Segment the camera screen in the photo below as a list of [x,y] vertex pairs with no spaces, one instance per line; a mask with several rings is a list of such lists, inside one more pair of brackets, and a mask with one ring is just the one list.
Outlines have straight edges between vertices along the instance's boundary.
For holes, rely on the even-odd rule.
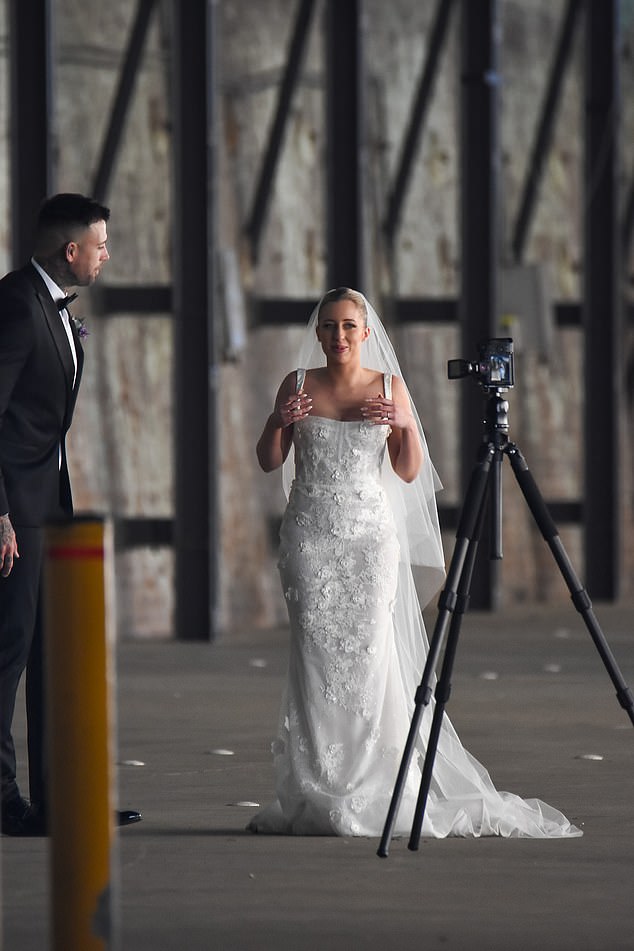
[[510,356],[506,354],[504,355],[493,355],[490,357],[489,378],[492,383],[498,383],[503,384],[509,382],[510,366]]
[[480,353],[480,375],[485,385],[496,387],[512,387],[514,383],[513,354],[513,342],[511,338],[493,338],[482,345]]

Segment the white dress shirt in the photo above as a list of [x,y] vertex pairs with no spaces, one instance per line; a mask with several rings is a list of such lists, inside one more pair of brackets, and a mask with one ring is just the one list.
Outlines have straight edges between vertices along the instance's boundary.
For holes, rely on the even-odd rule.
[[[77,371],[77,357],[75,345],[70,325],[70,316],[66,308],[62,308],[59,312],[69,343],[74,365],[73,388],[75,383]],[[31,262],[45,282],[53,300],[56,302],[62,299],[66,296],[64,292],[43,269],[33,257]]]
[[[31,258],[31,262],[38,272],[44,281],[51,295],[52,299],[56,302],[62,299],[66,296],[64,292],[42,268],[34,258]],[[66,307],[59,311],[59,312],[69,343],[74,365],[73,388],[75,383],[77,371],[77,357],[75,345],[70,325],[70,317]],[[62,460],[62,448],[60,443],[59,452],[59,465],[61,470]]]

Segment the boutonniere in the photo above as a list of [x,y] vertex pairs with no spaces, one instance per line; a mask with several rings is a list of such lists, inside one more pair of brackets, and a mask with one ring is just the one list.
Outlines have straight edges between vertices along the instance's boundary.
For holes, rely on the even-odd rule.
[[73,316],[71,318],[77,332],[78,336],[82,341],[84,339],[91,334],[89,332],[85,326],[85,319]]

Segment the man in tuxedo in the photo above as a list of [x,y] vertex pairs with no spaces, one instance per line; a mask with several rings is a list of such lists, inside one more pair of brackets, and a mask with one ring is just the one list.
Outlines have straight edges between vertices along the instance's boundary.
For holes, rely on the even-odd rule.
[[[0,760],[2,803],[2,833],[12,835],[46,835],[46,785],[43,692],[43,619],[41,588],[44,525],[72,514],[72,500],[64,440],[71,424],[84,361],[80,334],[69,312],[69,288],[91,286],[108,260],[107,227],[110,209],[80,194],[57,194],[43,203],[38,216],[33,257],[25,267],[7,274],[0,282]],[[25,668],[30,804],[22,797],[16,781],[16,756],[11,730],[18,685]],[[119,825],[140,820],[139,812],[118,813]]]

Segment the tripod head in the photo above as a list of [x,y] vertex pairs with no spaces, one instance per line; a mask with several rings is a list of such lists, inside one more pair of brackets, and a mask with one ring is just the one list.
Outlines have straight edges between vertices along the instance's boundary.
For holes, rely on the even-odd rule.
[[503,390],[496,390],[489,393],[486,408],[486,415],[484,421],[484,430],[483,441],[487,443],[493,442],[495,446],[500,448],[506,445],[509,429],[509,402],[502,396]]
[[509,338],[492,338],[482,343],[479,348],[477,360],[473,362],[457,359],[448,361],[448,378],[455,379],[470,375],[474,377],[488,396],[485,417],[483,421],[484,429],[481,450],[481,459],[488,458],[491,469],[491,560],[502,560],[502,481],[501,468],[503,455],[512,450],[513,444],[509,442],[509,404],[503,394],[514,385],[513,339]]

